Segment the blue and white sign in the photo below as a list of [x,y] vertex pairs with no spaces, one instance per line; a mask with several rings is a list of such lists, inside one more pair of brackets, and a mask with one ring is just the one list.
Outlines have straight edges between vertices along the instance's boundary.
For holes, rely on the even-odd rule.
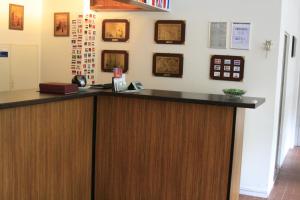
[[8,52],[6,51],[0,51],[0,59],[1,57],[4,58],[2,57],[7,58],[8,56]]

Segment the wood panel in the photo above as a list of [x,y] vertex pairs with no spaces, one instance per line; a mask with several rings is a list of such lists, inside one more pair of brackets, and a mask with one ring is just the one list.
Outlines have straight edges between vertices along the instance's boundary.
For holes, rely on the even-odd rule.
[[91,10],[98,11],[143,11],[162,12],[166,12],[169,10],[167,9],[161,8],[147,4],[146,3],[135,0],[90,0],[90,6]]
[[100,200],[216,200],[226,200],[228,196],[228,185],[234,113],[234,108],[228,107],[203,105],[161,101],[120,97],[101,96],[98,100],[97,122],[95,199]]
[[134,5],[124,3],[112,0],[91,0],[91,9],[94,10],[109,9],[126,10],[140,10],[140,8]]
[[242,157],[244,129],[245,109],[243,108],[237,108],[236,113],[235,133],[234,153],[234,156],[232,170],[231,189],[230,196],[230,200],[239,200],[240,186],[240,179],[241,171]]
[[91,186],[92,130],[93,104],[93,97],[63,101],[54,103],[0,110],[0,175],[1,179],[0,184],[0,199],[7,200],[85,200],[90,199]]

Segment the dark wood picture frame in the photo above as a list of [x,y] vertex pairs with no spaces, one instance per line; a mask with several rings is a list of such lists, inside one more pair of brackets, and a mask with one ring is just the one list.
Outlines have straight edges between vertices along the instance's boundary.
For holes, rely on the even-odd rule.
[[294,35],[292,38],[292,47],[291,56],[292,58],[296,57],[297,42],[297,39]]
[[[184,20],[157,20],[155,24],[155,37],[154,39],[156,43],[161,44],[184,44],[185,42],[185,38],[186,24]],[[180,30],[180,32],[178,33],[176,33],[176,28],[175,30],[170,29],[170,26],[178,26]],[[162,39],[160,36],[161,34],[164,35]]]
[[[110,42],[126,42],[129,40],[130,30],[130,24],[128,20],[126,19],[104,19],[102,23],[102,37],[103,41]],[[107,26],[111,24],[123,24],[122,30],[120,32],[122,36],[118,37],[117,34],[117,30],[113,30],[112,36],[108,37],[107,34],[109,30],[107,30]]]
[[13,4],[9,4],[9,29],[14,30],[24,30],[24,6],[22,5]]
[[[213,80],[235,81],[242,81],[244,77],[244,69],[245,61],[244,57],[240,56],[220,55],[213,55],[212,57],[211,55],[210,68],[210,78]],[[230,63],[226,63],[227,61],[229,62],[230,60]],[[225,76],[225,74],[230,76]]]
[[[123,73],[126,73],[128,71],[129,55],[127,51],[121,50],[103,50],[101,56],[101,71],[106,72],[113,72],[113,68],[116,67],[121,67],[123,69]],[[123,67],[119,65],[119,66],[116,64],[111,64],[114,66],[108,67],[106,65],[106,61],[105,59],[108,54],[120,54],[124,56],[124,60]],[[117,62],[115,57],[115,63]]]
[[[182,78],[183,74],[183,61],[184,57],[183,54],[162,53],[161,53],[154,53],[153,56],[153,75],[161,77],[167,77]],[[168,71],[169,70],[164,71],[161,69],[158,68],[165,68],[177,68],[177,73],[175,73]],[[175,62],[170,59],[174,59],[175,57],[178,61],[177,66],[170,66],[172,63],[172,62],[176,63],[176,59]],[[164,60],[159,61],[158,58],[160,57],[164,59]],[[166,65],[167,64],[171,64],[167,66],[159,66],[163,64],[162,63]],[[167,63],[169,61],[165,60],[169,58],[171,62]]]
[[[70,13],[66,12],[58,12],[54,13],[54,36],[57,37],[69,37],[70,33]],[[64,20],[62,21],[57,21],[59,20]],[[66,29],[66,31],[63,30]],[[64,24],[65,23],[67,24]]]

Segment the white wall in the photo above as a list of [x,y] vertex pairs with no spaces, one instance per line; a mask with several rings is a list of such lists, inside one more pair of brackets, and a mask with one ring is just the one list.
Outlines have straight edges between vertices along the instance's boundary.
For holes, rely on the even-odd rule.
[[[270,178],[274,167],[274,136],[276,135],[275,124],[276,117],[274,112],[275,104],[278,58],[279,52],[281,0],[253,0],[249,1],[231,0],[224,1],[220,0],[201,1],[189,0],[172,0],[172,12],[167,13],[127,12],[102,12],[97,14],[97,28],[98,32],[97,39],[97,69],[96,79],[102,83],[109,82],[112,74],[100,72],[100,54],[102,49],[121,49],[128,50],[130,54],[129,63],[128,82],[135,80],[141,80],[146,88],[174,90],[208,93],[220,93],[223,88],[232,87],[243,88],[248,91],[247,96],[257,96],[266,98],[266,104],[255,110],[246,110],[245,138],[243,156],[241,187],[243,193],[254,194],[260,196],[267,196],[271,186]],[[83,10],[82,0],[75,0],[70,3],[66,0],[44,0],[44,17],[42,43],[43,47],[42,64],[42,81],[62,81],[69,82],[71,78],[70,68],[71,56],[70,58],[71,49],[70,38],[53,38],[53,12],[63,11],[68,12],[79,12]],[[208,41],[208,21],[252,22],[252,35],[251,50],[247,51],[231,50],[216,50],[207,48]],[[240,83],[209,80],[209,57],[214,54],[228,54],[245,56],[246,61],[244,81]],[[159,19],[182,19],[187,21],[186,45],[158,45],[153,42],[154,22]],[[184,74],[182,79],[166,78],[160,78],[152,76],[152,52],[171,52],[184,54]],[[126,18],[130,20],[131,25],[130,41],[126,43],[109,43],[101,41],[101,21],[106,18]],[[272,40],[274,45],[267,59],[263,47],[264,40]]]
[[[293,34],[297,39],[300,38],[300,2],[297,0],[282,0],[282,15],[280,35],[280,52],[284,51],[283,50],[284,40],[284,34],[287,33],[290,35],[290,43],[288,63],[287,74],[286,86],[287,88],[285,96],[284,115],[283,133],[282,140],[282,150],[280,156],[280,163],[283,163],[285,157],[289,149],[294,147],[296,127],[298,97],[299,83],[299,60],[299,51],[296,58],[291,58],[292,38]],[[278,78],[278,84],[280,83],[282,64],[282,52],[279,57]],[[280,89],[279,91],[280,86],[277,84],[277,95],[279,95]],[[298,44],[298,50],[299,48],[299,42]]]

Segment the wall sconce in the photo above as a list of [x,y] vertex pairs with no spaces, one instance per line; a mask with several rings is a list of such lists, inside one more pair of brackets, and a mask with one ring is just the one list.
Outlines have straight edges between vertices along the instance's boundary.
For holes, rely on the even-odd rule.
[[271,49],[272,44],[272,40],[266,40],[264,44],[264,48],[266,52],[266,57],[268,57],[268,54]]

